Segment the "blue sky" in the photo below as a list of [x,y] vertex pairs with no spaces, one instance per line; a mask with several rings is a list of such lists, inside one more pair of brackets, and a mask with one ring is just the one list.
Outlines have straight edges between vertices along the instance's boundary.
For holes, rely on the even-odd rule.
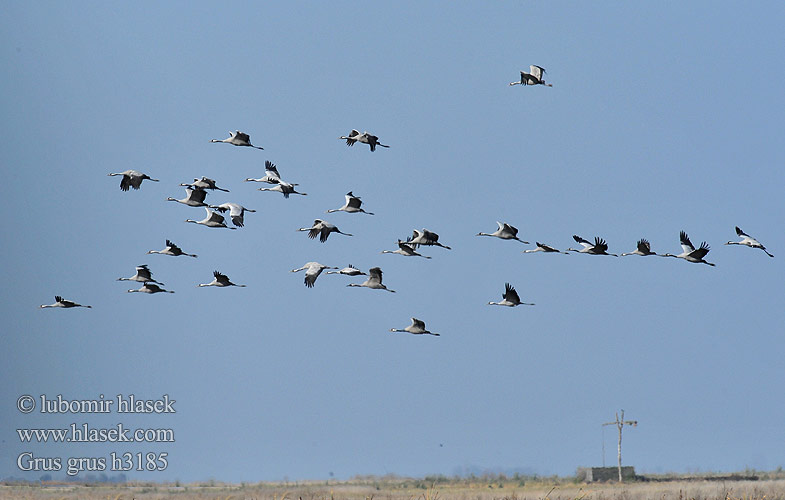
[[[25,451],[40,457],[108,457],[111,452],[168,452],[167,470],[128,475],[149,480],[254,480],[346,478],[356,474],[449,474],[469,466],[566,475],[601,462],[602,426],[620,408],[640,425],[624,433],[624,460],[641,472],[770,469],[783,465],[785,352],[783,340],[783,169],[783,5],[776,2],[624,5],[608,2],[404,2],[393,5],[303,2],[235,8],[204,2],[120,5],[103,3],[2,3],[0,61],[7,70],[3,85],[0,158],[6,185],[2,223],[7,282],[2,291],[3,335],[0,476],[21,475],[16,458]],[[521,238],[567,248],[575,235],[606,238],[613,253],[630,252],[642,237],[659,253],[680,253],[679,230],[711,245],[711,267],[673,259],[520,253],[534,246],[474,236],[494,230],[497,219],[518,226]],[[81,400],[132,394],[143,399],[174,398],[175,415],[21,415],[15,403],[22,394]],[[117,425],[174,429],[176,443],[21,444],[15,429]],[[239,231],[218,230],[184,223],[205,211],[164,201],[184,194],[179,184],[206,175],[231,192],[208,193],[208,203],[237,202],[253,210]],[[310,290],[292,270],[311,260],[334,266],[381,267],[392,293],[344,286],[359,279],[322,275]],[[379,254],[416,228],[433,229],[452,250],[424,248],[431,260]],[[285,198],[242,179],[262,176],[267,159],[309,196]],[[143,263],[175,294],[129,294],[123,281]],[[355,236],[332,235],[324,245],[295,231],[322,217]],[[125,194],[107,173],[135,169],[161,180]],[[349,148],[337,138],[354,128],[377,134],[390,149]],[[544,66],[553,88],[508,86],[530,63]],[[508,281],[535,307],[493,308]],[[722,244],[735,238],[735,225],[762,241],[776,258],[753,249]],[[340,206],[351,189],[376,216],[323,212]],[[244,130],[264,151],[208,142],[227,137],[227,130]],[[416,316],[441,337],[391,334]],[[57,295],[94,306],[89,310],[37,309]],[[209,280],[216,269],[247,288],[196,288]],[[162,248],[169,238],[198,259],[145,254]],[[605,431],[607,462],[615,460],[613,432]]]

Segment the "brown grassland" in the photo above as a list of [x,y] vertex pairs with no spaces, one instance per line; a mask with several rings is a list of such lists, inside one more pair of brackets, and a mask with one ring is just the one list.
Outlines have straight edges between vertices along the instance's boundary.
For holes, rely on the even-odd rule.
[[423,479],[402,478],[397,476],[375,477],[359,477],[346,481],[264,482],[260,483],[226,484],[214,482],[186,484],[146,483],[112,484],[100,483],[0,484],[0,499],[16,499],[142,500],[172,499],[249,500],[512,500],[762,500],[785,500],[785,474],[778,472],[757,474],[758,480],[713,477],[709,475],[685,477],[669,476],[649,476],[648,480],[619,483],[581,483],[572,478],[535,478],[494,475],[466,478],[427,477]]

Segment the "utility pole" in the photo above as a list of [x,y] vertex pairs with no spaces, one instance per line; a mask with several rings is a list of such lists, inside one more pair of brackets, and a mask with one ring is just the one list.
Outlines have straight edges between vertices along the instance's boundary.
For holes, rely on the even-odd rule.
[[[619,482],[623,482],[622,475],[621,447],[622,439],[622,429],[624,425],[635,427],[638,422],[633,420],[624,421],[624,411],[622,408],[620,417],[618,411],[616,414],[616,420],[612,422],[607,422],[602,424],[603,428],[604,426],[615,425],[618,429],[618,474]],[[603,463],[604,461],[604,450],[603,452]],[[603,441],[603,447],[604,445],[604,439]]]

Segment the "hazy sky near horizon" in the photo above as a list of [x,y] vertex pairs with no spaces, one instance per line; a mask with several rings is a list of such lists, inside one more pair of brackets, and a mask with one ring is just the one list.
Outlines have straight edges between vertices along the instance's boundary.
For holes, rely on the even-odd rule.
[[[785,5],[780,2],[674,2],[649,4],[606,2],[426,2],[363,5],[352,2],[291,2],[235,7],[213,3],[0,2],[0,62],[7,69],[0,98],[4,192],[2,225],[6,275],[1,304],[4,346],[0,367],[0,476],[40,477],[17,468],[20,454],[63,459],[82,457],[104,458],[111,477],[111,453],[169,453],[166,471],[125,473],[138,479],[246,481],[351,477],[356,474],[451,474],[471,466],[564,475],[602,462],[603,427],[620,408],[640,425],[624,432],[624,462],[641,472],[772,469],[785,464],[785,290],[783,94]],[[712,246],[707,258],[716,268],[675,259],[520,253],[535,246],[474,235],[496,230],[495,220],[514,224],[524,240],[574,248],[573,235],[605,238],[614,253],[631,252],[639,238],[648,238],[655,253],[680,253],[679,230]],[[21,443],[16,429],[82,426],[173,429],[174,443]],[[212,229],[183,222],[204,217],[204,210],[164,201],[185,195],[180,183],[209,176],[231,192],[209,192],[208,203],[237,202],[254,210],[239,230]],[[175,414],[41,414],[40,395],[76,401],[132,395],[143,400],[174,399]],[[312,290],[294,270],[310,260],[333,266],[381,267],[393,293],[345,286],[363,279],[321,275]],[[417,228],[433,229],[451,249],[421,248],[430,260],[382,254]],[[285,199],[243,179],[263,176],[266,159],[307,195]],[[143,263],[175,294],[130,294],[135,283],[117,282]],[[333,235],[323,244],[295,230],[323,217],[354,236]],[[354,128],[376,134],[390,149],[349,148],[337,138]],[[552,88],[507,86],[532,64],[543,66]],[[161,182],[145,181],[139,191],[122,192],[109,172],[142,171]],[[500,299],[507,281],[534,307],[503,308],[486,305]],[[226,137],[229,130],[244,130],[264,151],[208,142]],[[736,240],[735,225],[759,239],[775,256],[724,242]],[[334,212],[351,189],[375,216]],[[439,337],[389,333],[409,324],[411,316],[421,318]],[[168,238],[199,258],[147,255]],[[245,288],[196,288],[219,269]],[[92,309],[44,309],[56,295],[91,305]],[[606,462],[615,463],[615,431],[605,429]],[[16,409],[21,395],[32,395],[39,405],[28,415]]]

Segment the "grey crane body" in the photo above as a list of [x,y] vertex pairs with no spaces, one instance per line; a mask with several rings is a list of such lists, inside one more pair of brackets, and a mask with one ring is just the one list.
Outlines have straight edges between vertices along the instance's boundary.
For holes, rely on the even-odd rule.
[[379,138],[377,136],[370,134],[366,131],[361,134],[355,129],[353,129],[348,136],[340,136],[339,139],[346,141],[347,146],[353,146],[357,141],[369,145],[371,152],[375,151],[377,146],[388,148],[390,147],[379,142]]
[[385,250],[381,251],[380,253],[398,254],[406,256],[416,256],[421,257],[427,259],[431,259],[431,256],[425,256],[415,251],[409,240],[403,241],[399,239],[397,243],[399,248],[393,251]]
[[517,235],[518,233],[518,229],[510,224],[504,223],[497,221],[498,228],[495,232],[491,233],[487,233],[481,232],[476,235],[479,236],[485,236],[496,237],[505,240],[516,240],[520,242],[525,244],[529,244],[529,242],[519,239]]
[[147,283],[147,282],[154,283],[160,285],[164,285],[164,283],[159,282],[152,278],[152,272],[149,270],[148,265],[144,264],[136,267],[136,274],[129,278],[118,278],[117,281],[133,281]]
[[291,272],[298,272],[304,270],[306,270],[304,281],[305,286],[309,288],[314,287],[315,282],[319,275],[326,269],[339,269],[335,267],[326,266],[317,262],[309,262],[300,268],[292,269]]
[[311,228],[299,228],[298,231],[308,231],[308,238],[314,239],[318,236],[322,243],[326,242],[330,234],[334,232],[340,234],[348,236],[353,236],[352,234],[341,232],[336,226],[321,219],[315,219]]
[[326,211],[326,213],[332,213],[342,211],[349,213],[364,213],[370,215],[374,215],[372,212],[368,212],[361,208],[362,203],[361,198],[353,195],[352,190],[345,195],[346,202],[343,206],[337,209],[331,209]]
[[770,257],[775,257],[770,253],[769,253],[763,245],[759,241],[743,232],[737,225],[735,229],[738,236],[742,238],[742,240],[737,242],[733,241],[728,241],[725,245],[742,245],[754,248],[760,249]]
[[154,179],[149,176],[148,175],[135,170],[128,170],[118,173],[109,173],[108,176],[122,176],[120,184],[120,189],[123,191],[127,191],[131,188],[139,190],[143,180],[149,180],[155,182],[159,182],[159,179]]
[[146,282],[138,289],[130,289],[126,291],[130,293],[137,292],[150,294],[159,293],[176,293],[173,291],[169,291],[162,288],[156,284],[148,282]]
[[557,253],[568,254],[568,252],[559,250],[553,247],[539,242],[535,242],[536,248],[534,249],[528,249],[521,252],[524,253],[533,253],[537,252],[552,253]]
[[203,176],[199,179],[195,178],[193,183],[181,183],[180,186],[190,187],[195,188],[206,190],[217,190],[227,192],[229,192],[229,190],[218,187],[215,180]]
[[326,274],[340,274],[350,276],[367,275],[367,273],[363,272],[359,269],[350,264],[348,266],[337,271],[327,271]]
[[543,76],[545,73],[545,69],[536,65],[530,65],[530,73],[525,73],[524,71],[520,71],[521,76],[519,81],[511,82],[509,86],[518,85],[542,85],[552,87],[552,85],[545,82]]
[[235,146],[243,146],[250,147],[262,150],[265,148],[255,146],[251,144],[249,135],[238,130],[234,132],[229,131],[230,137],[222,140],[213,139],[209,142],[214,143],[226,143],[231,144]]
[[374,267],[369,270],[369,277],[366,281],[361,284],[354,284],[354,283],[346,285],[348,287],[365,287],[373,289],[380,289],[385,290],[389,292],[395,293],[395,291],[387,288],[382,282],[382,270],[378,267]]
[[500,302],[495,302],[491,301],[487,304],[501,306],[514,307],[520,305],[525,305],[534,306],[535,304],[531,303],[527,303],[521,302],[519,296],[514,287],[511,286],[510,283],[505,283],[505,291],[503,295],[503,300]]
[[209,205],[204,202],[207,193],[204,189],[196,187],[186,187],[186,197],[183,199],[176,199],[168,196],[167,201],[173,201],[193,207],[205,207]]
[[268,191],[279,192],[283,194],[284,198],[288,198],[292,194],[303,195],[307,195],[307,193],[298,192],[295,188],[295,184],[287,183],[289,182],[279,181],[274,187],[270,188],[258,188],[258,190],[263,191]]
[[635,250],[631,252],[626,253],[622,253],[621,256],[635,255],[644,256],[651,256],[649,255],[662,256],[651,251],[650,244],[648,240],[642,238],[637,242],[637,246]]
[[[282,182],[281,176],[280,175],[275,164],[266,159],[265,164],[265,176],[261,178],[246,178],[244,182],[259,182],[271,184],[278,184]],[[300,184],[294,183],[287,183],[291,186],[296,186]]]
[[245,212],[250,212],[255,213],[256,211],[252,209],[248,209],[236,203],[230,202],[215,206],[210,205],[210,208],[218,211],[224,214],[227,210],[231,213],[229,215],[234,225],[238,227],[244,227],[244,216]]
[[715,264],[705,261],[704,258],[710,250],[710,248],[706,242],[702,242],[698,250],[694,247],[685,231],[680,231],[680,241],[683,251],[680,255],[676,255],[668,253],[662,255],[665,257],[669,257],[680,258],[692,263],[702,263],[711,266],[715,266]]
[[421,245],[428,246],[438,246],[450,250],[451,247],[444,245],[438,241],[439,239],[439,235],[424,228],[420,231],[415,229],[413,232],[412,237],[407,240],[408,245],[416,248]]
[[221,215],[211,210],[207,207],[205,207],[207,214],[206,218],[199,221],[188,219],[187,218],[186,222],[194,223],[202,225],[213,228],[220,228],[237,229],[234,227],[228,227],[225,222],[225,218]]
[[195,254],[189,254],[184,252],[175,244],[169,240],[166,240],[166,246],[163,250],[159,251],[153,250],[148,251],[147,254],[159,254],[173,256],[182,256],[180,255],[188,256],[196,258],[198,256]]
[[44,304],[39,306],[39,308],[75,308],[79,307],[88,308],[92,308],[92,305],[82,305],[70,300],[65,299],[60,296],[55,296],[55,303],[51,304]]
[[571,252],[583,253],[593,255],[607,255],[617,257],[619,255],[606,252],[608,251],[608,246],[604,239],[595,236],[595,241],[593,244],[577,235],[573,235],[574,240],[583,246],[583,248],[579,250],[571,248],[566,249],[568,252],[573,251]]
[[412,317],[412,324],[408,326],[403,329],[390,329],[390,332],[397,332],[408,333],[416,335],[426,335],[439,336],[441,334],[429,331],[425,327],[425,322],[416,318]]
[[239,285],[232,283],[229,279],[227,275],[223,274],[218,271],[213,272],[214,279],[210,283],[198,284],[197,287],[206,287],[210,286],[223,287],[233,286],[240,287],[246,287],[246,285]]

